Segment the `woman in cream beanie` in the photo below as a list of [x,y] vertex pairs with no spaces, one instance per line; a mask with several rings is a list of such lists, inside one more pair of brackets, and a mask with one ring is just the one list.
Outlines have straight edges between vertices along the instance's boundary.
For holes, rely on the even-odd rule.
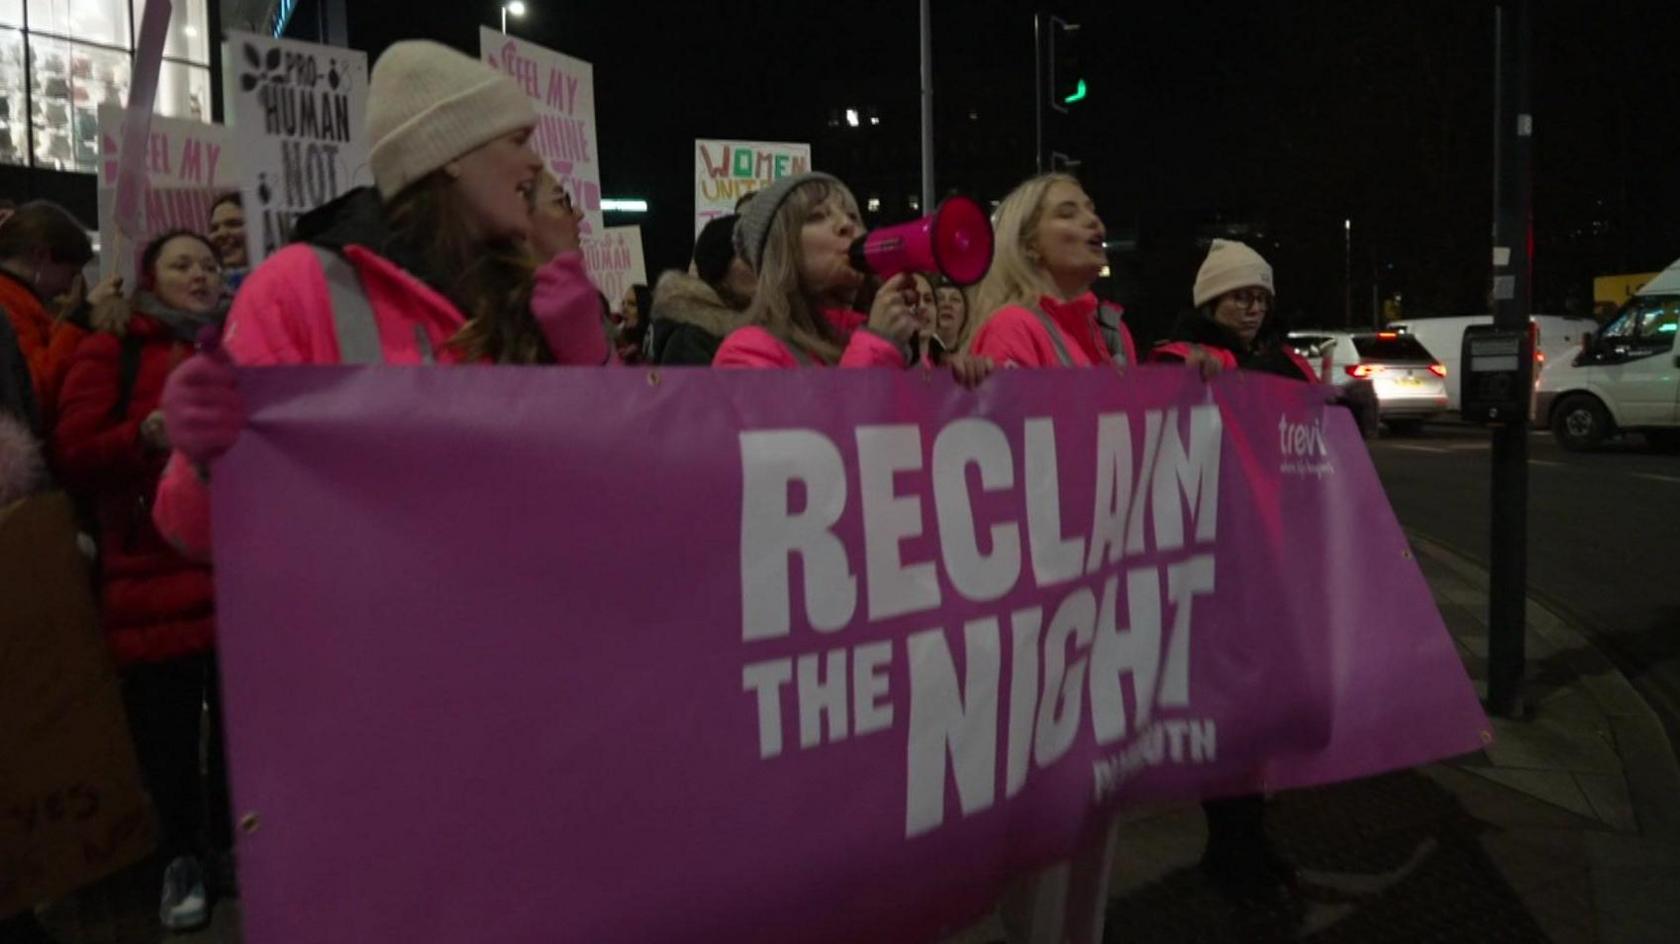
[[[1317,381],[1311,366],[1288,346],[1275,315],[1275,284],[1271,265],[1256,251],[1242,242],[1214,239],[1191,290],[1195,309],[1181,316],[1168,341],[1151,352],[1152,361],[1199,363],[1208,374],[1224,370],[1253,370],[1309,382]],[[1299,871],[1278,850],[1266,832],[1266,797],[1255,794],[1204,801],[1209,836],[1199,866],[1214,885],[1243,905],[1294,922],[1302,912]],[[1227,630],[1264,634],[1269,628],[1263,614],[1243,626]]]
[[246,420],[233,365],[529,363],[599,365],[610,359],[596,294],[575,247],[534,268],[528,242],[542,160],[529,144],[536,117],[528,98],[509,78],[472,57],[432,41],[396,42],[380,57],[371,75],[367,121],[375,187],[356,190],[298,220],[291,244],[274,253],[246,279],[234,301],[218,349],[190,357],[171,375],[162,402],[174,454],[159,490],[153,516],[165,536],[190,553],[208,554],[210,536],[205,473],[236,439]]
[[1191,291],[1195,309],[1181,316],[1168,341],[1152,351],[1150,360],[1200,362],[1225,369],[1253,369],[1310,382],[1317,381],[1311,366],[1283,342],[1283,329],[1275,315],[1275,286],[1272,267],[1256,250],[1241,242],[1214,238]]

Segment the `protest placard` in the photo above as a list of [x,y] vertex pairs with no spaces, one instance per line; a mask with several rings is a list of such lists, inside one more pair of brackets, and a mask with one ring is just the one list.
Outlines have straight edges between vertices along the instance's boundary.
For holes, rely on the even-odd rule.
[[483,27],[480,31],[481,55],[486,63],[509,76],[529,98],[539,117],[531,139],[532,146],[584,216],[579,235],[586,246],[603,237],[600,166],[597,149],[595,96],[592,64],[513,36]]
[[620,310],[625,293],[631,285],[648,284],[639,225],[606,227],[602,238],[585,245],[587,266],[594,283],[607,298],[615,311]]
[[76,520],[70,500],[64,493],[46,493],[0,509],[0,643],[0,775],[0,918],[66,894],[139,859],[153,848],[154,827],[123,710],[118,682],[99,624],[86,560],[76,545]]
[[239,163],[231,146],[231,136],[223,126],[154,116],[144,157],[145,183],[138,208],[138,231],[119,237],[116,221],[116,198],[122,158],[125,111],[116,105],[102,105],[98,111],[101,151],[96,198],[101,246],[101,271],[122,273],[129,287],[133,287],[138,255],[153,237],[179,228],[201,233],[208,232],[211,205],[216,199],[240,187]]
[[764,187],[782,177],[804,173],[811,170],[811,145],[796,143],[697,139],[695,157],[695,234],[712,218],[731,213],[740,197]]
[[225,109],[242,170],[250,264],[255,266],[288,241],[295,218],[359,186],[372,184],[366,125],[368,70],[365,52],[230,30],[223,45]]

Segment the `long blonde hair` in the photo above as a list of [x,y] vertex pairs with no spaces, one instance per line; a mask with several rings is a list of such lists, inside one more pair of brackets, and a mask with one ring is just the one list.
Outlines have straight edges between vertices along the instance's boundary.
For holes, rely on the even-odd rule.
[[843,347],[821,311],[822,300],[800,283],[803,226],[811,210],[837,194],[847,211],[855,216],[858,211],[855,199],[844,185],[819,179],[801,184],[790,193],[776,212],[768,231],[758,275],[758,288],[747,311],[749,322],[763,327],[784,343],[802,350],[814,358],[830,364],[838,363]]
[[1000,204],[992,218],[994,233],[994,253],[992,265],[974,295],[974,308],[965,327],[963,345],[965,349],[983,325],[1001,309],[1014,305],[1029,306],[1037,303],[1040,296],[1055,293],[1054,283],[1028,255],[1028,247],[1041,222],[1046,197],[1050,188],[1059,183],[1082,186],[1076,178],[1064,173],[1048,173],[1030,179],[1017,186]]

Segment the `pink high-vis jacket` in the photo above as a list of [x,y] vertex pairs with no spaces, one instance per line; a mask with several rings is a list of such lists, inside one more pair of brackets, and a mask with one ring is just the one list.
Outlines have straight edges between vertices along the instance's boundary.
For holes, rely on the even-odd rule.
[[[296,243],[281,249],[250,274],[237,294],[222,334],[223,349],[238,366],[343,364],[327,277],[314,247]],[[463,314],[440,293],[383,256],[360,245],[346,245],[341,254],[353,269],[373,315],[382,362],[393,365],[454,364],[463,360],[449,343],[467,322]],[[183,552],[202,559],[209,557],[210,537],[209,489],[183,455],[171,455],[153,507],[153,518],[161,533]],[[584,323],[600,317],[598,297],[587,276],[581,252],[567,252],[539,270],[531,303],[533,314],[552,314]],[[603,332],[581,332],[577,349],[553,351],[560,365],[600,366],[608,355]]]
[[[828,365],[795,351],[761,326],[746,326],[731,332],[720,346],[713,360],[713,366],[731,368],[787,368]],[[837,309],[824,312],[824,317],[845,339],[845,347],[838,367],[884,367],[901,369],[907,366],[904,350],[889,339],[864,327],[866,316],[848,310]]]
[[1085,367],[1113,362],[1115,353],[1123,354],[1123,364],[1135,364],[1137,355],[1129,330],[1122,322],[1118,327],[1124,350],[1120,352],[1110,352],[1097,323],[1098,298],[1088,293],[1067,302],[1041,295],[1036,310],[1012,304],[999,310],[977,331],[970,348],[975,356],[991,358],[999,367]]

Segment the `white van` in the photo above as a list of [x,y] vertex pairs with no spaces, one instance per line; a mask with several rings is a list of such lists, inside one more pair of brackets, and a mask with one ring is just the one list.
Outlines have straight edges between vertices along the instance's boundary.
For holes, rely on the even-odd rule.
[[1604,330],[1589,338],[1573,356],[1550,358],[1537,379],[1531,416],[1536,426],[1549,426],[1562,446],[1575,450],[1591,448],[1618,429],[1643,432],[1660,450],[1680,449],[1680,352],[1676,348],[1677,331],[1680,327],[1680,259],[1626,301]]
[[[1493,314],[1421,318],[1394,322],[1391,329],[1415,336],[1446,368],[1448,400],[1448,409],[1453,412],[1460,411],[1461,365],[1463,335],[1468,325],[1492,325]],[[1530,319],[1537,329],[1536,350],[1536,373],[1548,362],[1554,359],[1571,357],[1579,351],[1582,335],[1596,330],[1598,324],[1590,317],[1561,316],[1534,314]]]

